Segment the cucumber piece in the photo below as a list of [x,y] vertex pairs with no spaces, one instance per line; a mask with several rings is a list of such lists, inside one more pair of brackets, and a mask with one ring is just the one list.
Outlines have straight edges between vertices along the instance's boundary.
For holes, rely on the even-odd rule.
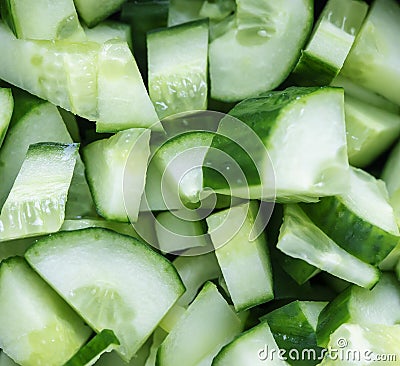
[[[178,253],[187,249],[202,247],[208,247],[212,248],[210,240],[205,228],[205,222],[200,220],[199,214],[193,213],[193,217],[187,218],[184,216],[178,211],[168,212],[162,212],[157,215],[155,223],[155,229],[160,250],[164,253]],[[183,212],[183,215],[187,214]]]
[[202,7],[205,1],[203,0],[193,0],[189,1],[183,0],[170,0],[170,3],[168,11],[168,27],[171,27],[185,23],[198,20],[201,18],[200,13]]
[[[266,364],[273,366],[286,366],[290,364],[281,359],[278,350],[278,346],[275,341],[267,322],[263,322],[259,324],[243,333],[233,341],[224,347],[219,353],[213,361],[212,366],[237,366],[248,365],[261,366]],[[268,350],[273,350],[274,352],[268,354]]]
[[115,39],[128,43],[129,46],[132,50],[131,28],[129,25],[121,22],[111,20],[107,20],[96,25],[95,27],[91,28],[84,26],[84,30],[88,41],[95,42],[102,44],[110,40]]
[[208,88],[207,83],[208,43],[208,22],[200,21],[155,31],[147,35],[149,93],[160,119],[182,112],[207,109]]
[[108,329],[104,329],[97,334],[86,344],[70,359],[63,366],[90,366],[96,363],[96,362],[100,357],[103,353],[111,352],[116,346],[120,345],[118,340],[113,331]]
[[188,308],[184,315],[180,318],[174,328],[167,336],[161,345],[157,353],[156,365],[160,366],[179,365],[193,366],[201,364],[210,365],[212,360],[222,347],[233,339],[242,329],[242,325],[240,320],[221,295],[214,284],[207,282],[194,301]]
[[0,350],[0,366],[20,366],[14,362],[6,353]]
[[148,158],[150,154],[149,142],[150,136],[150,130],[136,128],[122,131],[113,136],[108,139],[98,140],[86,146],[83,151],[83,156],[86,166],[86,171],[89,184],[96,206],[98,213],[106,219],[125,222],[129,220],[136,221],[138,217],[140,202],[144,188],[147,165]]
[[[248,99],[238,104],[229,112],[229,116],[222,119],[211,145],[212,150],[205,157],[203,173],[204,186],[213,188],[217,192],[247,198],[250,192],[251,199],[272,199],[276,197],[277,201],[315,201],[318,197],[342,193],[347,189],[349,176],[343,104],[343,90],[329,87],[323,88],[313,88],[290,88],[283,91],[272,92],[260,97]],[[225,174],[229,179],[223,179],[221,172]],[[230,159],[221,155],[221,152],[226,154]],[[246,185],[241,176],[245,175]],[[227,187],[227,180],[231,183]]]
[[396,114],[400,114],[400,106],[392,102],[380,95],[375,93],[368,89],[355,83],[349,79],[345,77],[341,73],[332,81],[331,86],[341,87],[344,88],[345,96],[349,96],[357,99],[372,106],[374,106],[392,113]]
[[11,120],[12,112],[13,114],[14,102],[13,97],[10,89],[0,88],[0,148],[2,145]]
[[191,132],[183,133],[167,140],[163,145],[159,147],[152,158],[153,162],[157,167],[162,176],[162,188],[161,192],[164,192],[163,185],[167,188],[168,195],[163,198],[167,200],[166,204],[169,208],[169,201],[176,202],[179,198],[184,204],[197,203],[201,200],[200,194],[203,188],[202,167],[204,157],[211,143],[213,137],[213,133],[206,131],[193,131]]
[[365,326],[356,324],[343,324],[332,335],[328,346],[332,351],[331,353],[327,352],[327,357],[318,365],[323,366],[366,366],[393,365],[397,363],[400,358],[400,354],[398,348],[398,343],[400,340],[400,326],[396,325],[392,326],[376,325]]
[[113,330],[121,344],[116,350],[128,362],[144,343],[159,322],[183,292],[184,288],[172,264],[163,257],[152,250],[145,244],[133,238],[100,228],[91,228],[77,231],[58,233],[39,241],[26,252],[25,257],[37,272],[98,332],[104,329]]
[[380,94],[396,104],[400,105],[400,69],[399,65],[400,53],[397,34],[400,33],[400,4],[394,0],[375,0],[372,4],[367,17],[357,37],[353,47],[347,58],[343,68],[343,76],[347,77],[357,83],[375,92]]
[[371,288],[378,282],[380,274],[377,268],[370,265],[353,256],[343,249],[331,239],[311,221],[301,208],[297,205],[285,205],[284,221],[281,228],[277,248],[286,254],[292,257],[301,259],[314,266],[335,276],[356,284],[362,287]]
[[78,144],[72,144],[66,145],[53,143],[42,143],[30,145],[25,159],[8,197],[2,208],[0,218],[0,241],[3,241],[55,232],[59,230],[64,220],[67,195],[71,181],[78,152]]
[[32,270],[22,258],[14,257],[2,262],[0,268],[0,346],[14,361],[22,365],[50,365],[58,366],[64,364],[86,341],[92,332],[64,301]]
[[[230,295],[237,313],[273,299],[272,271],[266,239],[258,222],[256,220],[260,205],[255,201],[246,204],[230,208],[210,215],[207,220],[210,235],[215,248],[215,253]],[[254,232],[261,233],[258,237],[254,238]]]
[[0,262],[8,258],[16,256],[23,256],[25,252],[35,241],[35,240],[40,237],[32,237],[28,238],[18,239],[10,241],[0,242]]
[[[323,308],[327,305],[327,302],[320,302],[298,301],[298,300],[274,310],[260,319],[267,322],[279,348],[285,350],[289,356],[297,353],[299,355],[305,355],[305,350],[310,351],[310,355],[314,354],[319,355],[323,349],[317,346],[316,331],[318,317]],[[309,357],[309,359],[302,357],[298,359],[289,357],[288,363],[292,365],[316,365],[318,361],[316,358]]]
[[85,35],[79,21],[73,0],[37,0],[34,2],[27,0],[2,0],[0,4],[3,19],[5,20],[18,38],[36,40],[50,40],[67,39],[70,41],[81,41],[85,39]]
[[368,6],[365,2],[357,0],[329,0],[326,4],[321,14],[313,31],[311,38],[302,53],[300,59],[295,68],[291,77],[300,85],[326,85],[331,83],[341,69],[352,46],[356,35],[360,29],[368,10]]
[[173,264],[177,271],[186,289],[184,293],[177,302],[177,306],[187,307],[197,295],[199,289],[203,286],[205,282],[215,279],[222,276],[222,274],[214,252],[210,252],[205,254],[199,255],[194,257],[190,256],[181,256],[176,258],[173,262]]
[[[312,26],[313,10],[312,2],[307,0],[286,0],[278,3],[272,0],[236,0],[237,8],[234,20],[220,36],[214,38],[210,44],[209,55],[211,87],[211,96],[215,99],[226,101],[237,101],[275,88],[286,78],[297,61],[302,47],[307,38]],[[243,70],[247,71],[243,78]]]
[[333,197],[324,197],[316,204],[301,204],[302,208],[313,222],[317,226],[338,245],[351,254],[367,263],[378,264],[388,255],[400,240],[399,232],[393,211],[388,201],[388,194],[384,182],[377,180],[372,176],[362,170],[353,168],[350,175],[350,187],[346,193]]
[[285,255],[281,257],[280,263],[285,272],[289,274],[299,285],[302,285],[321,272],[320,269],[300,259],[294,258]]
[[345,96],[345,113],[348,151],[349,161],[351,165],[359,167],[364,167],[370,164],[380,155],[391,146],[400,134],[400,115],[388,112],[360,101],[349,96]]
[[162,127],[158,119],[156,112],[147,92],[136,63],[127,43],[117,40],[110,40],[103,44],[100,52],[98,56],[98,103],[99,117],[96,124],[96,132],[114,132],[133,127],[138,127],[151,128],[157,131],[162,131]]
[[126,0],[74,0],[75,5],[80,17],[81,17],[88,27],[93,27],[106,18],[110,15],[119,10],[122,5]]
[[200,9],[199,14],[200,18],[207,18],[217,21],[222,20],[227,17],[236,10],[236,4],[234,0],[205,0],[202,5]]
[[78,124],[76,116],[72,113],[63,109],[63,108],[58,107],[58,110],[64,122],[71,137],[74,143],[75,142],[80,143],[81,141],[80,133]]
[[391,273],[384,273],[380,280],[372,290],[364,289],[353,285],[347,288],[323,309],[318,319],[317,334],[318,344],[324,347],[327,345],[330,336],[341,324],[348,323],[358,324],[364,326],[369,326],[370,324],[391,325],[397,324],[400,320],[400,286],[398,281]]

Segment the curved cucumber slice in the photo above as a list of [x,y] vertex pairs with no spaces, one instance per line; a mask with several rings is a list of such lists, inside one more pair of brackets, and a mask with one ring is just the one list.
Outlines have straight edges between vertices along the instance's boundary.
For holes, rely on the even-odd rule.
[[[275,88],[287,77],[298,58],[301,49],[311,29],[313,15],[312,2],[308,0],[288,0],[277,2],[273,0],[237,0],[236,21],[231,23],[223,34],[213,40],[210,45],[209,55],[211,86],[211,94],[213,98],[228,101],[237,101]],[[242,74],[246,69],[246,77]]]
[[11,89],[0,88],[0,147],[1,147],[5,137],[11,118],[13,112],[14,104],[13,95],[12,97]]
[[[207,109],[207,98],[208,94],[207,81],[208,46],[208,22],[200,21],[153,32],[147,35],[149,82],[149,93],[160,119],[182,112]],[[171,59],[175,60],[172,64]]]
[[118,340],[113,331],[106,329],[104,329],[96,335],[86,344],[69,360],[63,366],[90,366],[96,363],[96,362],[100,357],[103,353],[110,352],[117,346],[120,344]]
[[98,213],[102,216],[110,220],[127,222],[128,218],[133,221],[137,221],[141,197],[144,190],[147,163],[150,152],[149,144],[150,134],[150,130],[138,128],[136,129],[129,129],[118,133],[110,138],[96,141],[86,146],[83,151],[83,156],[86,166],[87,179],[93,196]]
[[85,39],[85,35],[79,21],[75,8],[73,0],[40,0],[33,2],[26,0],[2,0],[1,4],[2,6],[3,17],[8,23],[10,27],[18,38],[36,40],[49,40],[66,39],[74,41],[81,41]]
[[185,290],[173,266],[164,258],[136,239],[125,236],[104,229],[92,228],[71,232],[62,232],[40,240],[26,252],[26,259],[42,277],[98,332],[105,328],[113,330],[121,344],[116,350],[127,362],[132,358],[170,308]]
[[303,209],[310,218],[321,230],[346,251],[367,263],[378,264],[389,254],[399,241],[400,237],[393,210],[388,201],[386,188],[383,182],[376,179],[364,171],[357,169],[351,169],[349,190],[340,196],[321,198],[320,202],[313,204],[301,204]]
[[285,206],[285,210],[284,221],[280,233],[277,248],[286,254],[292,257],[301,259],[312,265],[333,275],[366,288],[371,288],[379,279],[380,272],[374,267],[353,256],[343,249],[333,241],[313,223],[299,206],[293,204]]
[[233,310],[231,309],[214,284],[207,282],[192,304],[191,304],[161,345],[158,351],[156,364],[159,366],[174,366],[179,365],[194,366],[205,362],[204,365],[210,365],[211,361],[223,346],[232,340],[235,336],[241,332],[242,328],[241,322]]
[[363,289],[357,286],[350,286],[341,293],[321,311],[318,321],[317,332],[318,344],[325,347],[328,342],[329,337],[342,323],[351,323],[363,325],[377,324],[384,325],[392,325],[397,324],[400,320],[400,285],[397,279],[391,274],[385,272],[375,287],[371,290]]
[[42,365],[56,366],[63,365],[86,341],[92,332],[76,314],[27,264],[22,258],[15,257],[2,262],[0,268],[0,347],[20,365]]
[[[262,198],[271,199],[276,197],[278,201],[315,201],[318,197],[342,193],[347,189],[349,173],[345,129],[343,101],[343,90],[336,88],[312,88],[289,88],[283,91],[271,92],[263,96],[248,99],[238,104],[229,112],[229,116],[221,120],[217,133],[213,139],[210,152],[205,156],[204,187],[211,187],[217,192],[247,198],[249,187],[251,198],[258,199]],[[237,181],[237,186],[229,187],[225,179],[221,179],[222,175],[213,172],[237,174],[237,169],[233,169],[232,160],[239,165],[241,173],[245,175],[247,182],[233,177],[229,179],[234,185]],[[221,157],[221,152],[226,153],[231,160]]]
[[398,2],[394,0],[375,0],[371,6],[369,13],[356,39],[354,46],[348,56],[343,68],[343,75],[349,78],[359,84],[380,94],[396,104],[400,105],[400,49],[398,46],[398,35],[400,32],[400,6]]
[[0,241],[26,237],[55,232],[59,230],[64,220],[67,195],[70,185],[78,153],[78,144],[67,145],[47,143],[41,143],[30,146],[20,171],[1,211],[0,220]]
[[278,357],[278,354],[274,354],[272,358],[268,353],[268,349],[277,351],[279,348],[275,341],[267,322],[263,322],[258,325],[250,329],[242,334],[222,349],[213,361],[211,366],[237,366],[248,365],[261,366],[267,364],[273,366],[288,366],[289,364]]
[[294,70],[292,76],[296,82],[302,85],[326,85],[331,83],[342,67],[355,39],[355,35],[357,34],[368,11],[368,6],[365,2],[357,0],[329,0],[320,16],[311,38],[301,56],[299,61]]

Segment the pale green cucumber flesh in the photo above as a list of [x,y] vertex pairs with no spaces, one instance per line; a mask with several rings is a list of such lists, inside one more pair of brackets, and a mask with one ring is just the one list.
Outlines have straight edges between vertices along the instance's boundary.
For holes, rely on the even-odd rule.
[[40,240],[26,252],[25,256],[28,261],[43,278],[98,332],[104,329],[113,330],[121,344],[115,349],[126,361],[130,360],[143,344],[165,314],[183,292],[184,288],[172,264],[145,244],[136,239],[103,229],[93,228],[69,232],[62,232]]
[[13,97],[10,89],[0,88],[0,148],[2,145],[11,120],[12,112],[13,114],[14,102]]
[[80,16],[89,27],[93,27],[100,22],[116,11],[121,7],[125,0],[78,0],[74,0],[75,5],[78,12]]
[[0,272],[0,318],[1,348],[18,363],[24,365],[36,365],[45,364],[51,366],[56,366],[64,364],[86,341],[92,332],[71,308],[33,271],[22,258],[14,257],[1,263]]

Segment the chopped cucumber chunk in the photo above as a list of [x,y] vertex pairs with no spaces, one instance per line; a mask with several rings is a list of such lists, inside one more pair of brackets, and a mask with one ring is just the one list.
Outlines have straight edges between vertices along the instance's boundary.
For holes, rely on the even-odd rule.
[[14,102],[13,97],[10,89],[0,88],[0,148],[2,145],[11,120],[12,112],[13,114]]
[[84,30],[88,41],[96,42],[102,44],[108,41],[113,39],[117,39],[128,43],[128,44],[132,49],[131,28],[129,25],[121,22],[108,20],[103,22],[92,28],[84,27]]

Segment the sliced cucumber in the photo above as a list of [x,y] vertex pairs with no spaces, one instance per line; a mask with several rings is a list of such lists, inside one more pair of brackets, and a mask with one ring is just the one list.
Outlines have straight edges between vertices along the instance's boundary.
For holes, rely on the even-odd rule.
[[108,41],[113,39],[117,39],[122,41],[127,42],[132,50],[131,28],[129,25],[121,22],[111,20],[107,20],[97,25],[93,28],[84,27],[84,29],[86,36],[89,41],[96,42],[102,44]]
[[1,211],[0,220],[0,241],[3,241],[55,232],[59,230],[64,220],[67,195],[74,169],[78,152],[78,144],[67,145],[47,143],[30,145],[27,154],[12,188]]
[[22,258],[14,257],[1,263],[0,272],[0,346],[13,360],[22,365],[49,365],[58,366],[64,364],[86,341],[92,332],[64,301],[32,270]]
[[398,2],[394,0],[375,0],[371,6],[369,13],[357,37],[354,45],[343,67],[343,75],[363,86],[380,94],[396,104],[400,105],[400,69],[399,65],[400,55],[400,51],[397,34],[400,34],[400,6]]
[[81,41],[85,39],[85,35],[79,21],[73,0],[37,0],[34,2],[27,0],[2,0],[1,5],[2,15],[17,37],[23,39],[46,40],[51,40],[66,39],[74,41]]
[[207,79],[208,47],[208,23],[204,21],[198,21],[149,33],[147,37],[149,81],[149,93],[160,119],[182,112],[207,109],[207,98],[208,94]]
[[114,348],[120,344],[118,340],[113,331],[106,329],[104,329],[96,335],[86,344],[70,359],[63,366],[90,366],[96,363],[96,362],[100,357],[103,353],[111,352]]
[[78,12],[80,16],[89,27],[93,27],[100,22],[119,9],[126,0],[74,0],[75,5]]
[[400,237],[393,210],[388,201],[388,194],[384,183],[365,172],[359,169],[352,169],[350,176],[350,186],[347,192],[339,196],[322,198],[317,204],[302,204],[301,207],[315,224],[338,245],[353,255],[367,263],[378,264],[389,254],[399,241]]
[[[256,227],[258,223],[256,222],[259,206],[254,200],[250,203],[230,208],[210,215],[207,220],[210,235],[215,248],[215,253],[230,295],[232,299],[236,311],[242,311],[273,299],[272,271],[266,239],[261,229]],[[257,238],[254,238],[254,232],[261,233]]]
[[170,27],[189,22],[201,19],[200,11],[205,1],[203,0],[193,0],[189,2],[185,0],[170,0],[170,3],[168,11],[168,27]]
[[221,271],[214,253],[213,251],[208,253],[193,257],[194,256],[181,256],[176,258],[172,263],[178,272],[186,289],[185,293],[181,296],[177,302],[177,305],[187,307],[195,297],[198,291],[207,281],[215,279],[222,276]]
[[99,119],[97,120],[96,127],[97,132],[114,132],[133,127],[140,127],[151,128],[155,130],[162,131],[162,127],[158,119],[155,109],[151,102],[134,58],[127,43],[117,40],[110,40],[102,45],[99,55],[98,78],[98,99]]
[[322,12],[314,29],[313,34],[306,47],[302,52],[300,59],[293,72],[292,76],[295,81],[301,85],[329,85],[341,69],[350,50],[357,34],[368,11],[368,6],[365,2],[357,0],[329,0],[326,4]]
[[[290,88],[283,91],[269,93],[265,96],[245,100],[234,107],[229,113],[230,117],[222,119],[210,150],[205,159],[204,186],[213,188],[215,192],[247,197],[257,198],[273,199],[276,195],[277,201],[316,201],[317,197],[342,193],[347,189],[349,176],[343,105],[343,92],[340,88]],[[230,176],[231,186],[227,186],[227,180],[214,172],[222,172]],[[246,183],[237,173],[245,174]],[[238,172],[232,161],[240,167]],[[227,154],[227,158],[222,156],[221,152]]]
[[150,130],[138,128],[136,129],[129,129],[118,133],[110,138],[96,141],[86,146],[83,151],[83,155],[86,166],[88,180],[98,213],[107,219],[125,222],[129,220],[133,221],[137,220],[141,198],[144,188],[147,163],[150,153],[149,143],[150,135]]
[[176,366],[178,365],[193,366],[201,364],[210,365],[211,361],[224,345],[231,341],[242,329],[241,321],[229,306],[213,284],[208,281],[196,298],[165,339],[158,350],[156,364],[159,366]]
[[104,229],[92,228],[77,231],[58,233],[39,241],[25,253],[27,260],[44,279],[98,332],[104,329],[113,330],[121,344],[116,350],[126,361],[130,360],[146,340],[162,318],[183,292],[184,288],[173,266],[164,258],[136,239],[125,236]]
[[319,365],[322,366],[366,366],[393,365],[397,363],[400,358],[400,354],[398,344],[400,341],[400,325],[391,326],[379,325],[373,325],[367,326],[355,324],[343,324],[332,335],[329,342],[328,349],[337,351],[326,352],[327,356]]
[[[212,366],[240,366],[244,365],[261,366],[266,364],[273,366],[286,366],[290,364],[281,359],[278,346],[275,341],[267,322],[263,322],[246,331],[222,349],[213,361]],[[272,354],[267,351],[273,350]]]
[[[234,20],[220,36],[214,38],[210,45],[209,54],[211,86],[211,97],[226,101],[237,101],[275,88],[286,78],[297,61],[302,47],[312,27],[313,9],[311,0],[285,0],[278,3],[272,0],[236,0],[237,8]],[[246,69],[246,77],[242,74]]]
[[314,266],[333,275],[366,288],[370,288],[376,284],[379,279],[379,273],[378,269],[349,254],[319,229],[297,205],[287,205],[285,208],[284,222],[281,228],[279,239],[277,247],[286,254],[292,257],[301,259]]
[[193,213],[192,217],[187,219],[182,217],[179,211],[172,212],[166,211],[168,212],[162,212],[157,215],[155,223],[155,229],[160,250],[165,253],[174,253],[183,251],[187,249],[199,247],[211,247],[211,243],[205,229],[205,222],[200,220],[199,214]]
[[5,352],[0,350],[0,366],[20,366],[14,362]]
[[13,95],[12,97],[11,89],[0,88],[0,147],[2,146],[6,133],[8,129],[11,118],[13,112],[14,104]]
[[345,112],[347,139],[349,161],[353,166],[364,167],[371,163],[381,154],[390,147],[400,134],[400,115],[388,112],[384,110],[360,101],[350,96],[345,96]]
[[299,285],[302,285],[321,272],[320,269],[300,259],[295,258],[285,255],[280,258],[280,263],[285,272],[289,274]]
[[396,278],[391,274],[385,272],[375,287],[371,290],[363,289],[356,286],[350,286],[341,293],[323,309],[319,317],[317,331],[318,344],[325,347],[327,344],[330,336],[342,323],[352,323],[367,326],[371,324],[388,325],[393,325],[399,323],[400,319],[400,285]]

